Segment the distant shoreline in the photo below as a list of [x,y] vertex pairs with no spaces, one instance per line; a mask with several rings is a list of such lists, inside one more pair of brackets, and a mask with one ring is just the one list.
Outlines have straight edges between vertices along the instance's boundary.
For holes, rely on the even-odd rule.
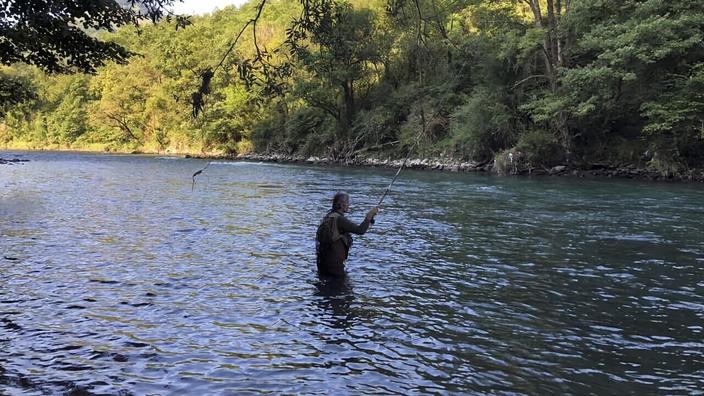
[[[586,168],[570,167],[566,165],[560,165],[550,168],[520,169],[516,172],[501,173],[497,171],[493,160],[482,163],[474,161],[466,161],[444,158],[416,158],[407,160],[405,167],[409,169],[428,171],[435,171],[459,173],[479,173],[508,176],[554,176],[587,179],[627,179],[651,181],[686,182],[704,182],[704,169],[692,170],[686,174],[664,175],[652,169],[640,168],[633,165],[616,166],[605,164],[593,164]],[[232,156],[186,155],[185,158],[238,160],[279,163],[364,167],[398,169],[403,163],[404,159],[381,159],[373,157],[357,158],[353,160],[333,160],[313,156],[308,158],[300,156],[277,154],[248,154]]]
[[[514,171],[500,173],[493,161],[484,162],[466,161],[449,158],[413,158],[406,162],[405,167],[414,170],[460,173],[479,173],[509,176],[553,176],[586,179],[625,179],[653,181],[704,183],[704,169],[694,169],[678,174],[665,175],[655,170],[636,166],[632,164],[620,165],[597,163],[579,167],[560,165],[549,168],[538,168],[528,169],[521,167],[515,167]],[[366,157],[349,160],[334,160],[314,156],[308,157],[280,154],[258,154],[254,153],[238,155],[202,154],[176,152],[108,151],[69,149],[51,149],[43,150],[13,149],[0,149],[0,153],[5,152],[69,152],[111,155],[141,155],[210,160],[235,160],[280,163],[322,165],[397,169],[404,163],[403,159]],[[14,158],[5,158],[0,154],[0,165],[22,163],[28,160]]]

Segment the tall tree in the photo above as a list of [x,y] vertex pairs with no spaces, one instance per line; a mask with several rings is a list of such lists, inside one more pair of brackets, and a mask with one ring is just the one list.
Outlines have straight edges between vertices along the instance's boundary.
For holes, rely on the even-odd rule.
[[[564,20],[568,17],[572,7],[572,0],[521,0],[531,10],[534,27],[543,32],[542,42],[540,48],[540,56],[543,60],[544,66],[544,74],[532,74],[516,84],[519,85],[523,82],[535,78],[545,78],[549,84],[549,96],[558,97],[564,94],[559,76],[561,69],[568,66],[565,54],[569,52],[572,39],[569,34],[570,30],[564,26]],[[548,122],[557,132],[567,159],[572,161],[573,151],[573,138],[568,121],[569,113],[561,109],[553,115]]]
[[[338,90],[339,105],[325,105],[326,98],[307,98],[311,104],[326,111],[336,119],[341,133],[348,132],[357,111],[356,94],[356,82],[364,78],[369,69],[369,64],[380,62],[379,48],[374,41],[375,28],[374,15],[370,10],[356,10],[349,3],[329,1],[321,9],[321,13],[315,18],[308,21],[302,20],[294,24],[289,39],[293,53],[314,76],[327,82]],[[303,39],[308,39],[312,45],[308,46],[301,43]]]

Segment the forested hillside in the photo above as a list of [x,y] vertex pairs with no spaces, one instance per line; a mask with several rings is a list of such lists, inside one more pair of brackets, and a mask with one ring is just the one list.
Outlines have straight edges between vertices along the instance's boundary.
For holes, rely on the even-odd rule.
[[[259,2],[253,1],[239,8],[230,7],[207,16],[193,18],[191,25],[177,30],[173,21],[122,28],[113,34],[99,33],[102,39],[115,41],[135,53],[126,64],[110,63],[93,74],[47,74],[32,66],[17,64],[0,68],[0,148],[65,148],[98,150],[217,154],[278,153],[346,159],[358,156],[403,157],[412,146],[416,157],[447,157],[502,164],[509,153],[525,167],[547,167],[559,164],[585,166],[596,163],[632,164],[674,174],[704,165],[704,2],[697,0],[513,0],[388,0],[324,1],[325,16],[301,24],[301,3],[291,0],[267,0],[260,18],[243,33],[229,57],[226,51],[245,24],[258,13]],[[203,70],[215,70],[198,115],[194,114],[194,94],[202,84]]]

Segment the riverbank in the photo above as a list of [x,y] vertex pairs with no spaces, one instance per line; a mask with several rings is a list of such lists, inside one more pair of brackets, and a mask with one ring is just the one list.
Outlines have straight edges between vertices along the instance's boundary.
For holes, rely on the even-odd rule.
[[[498,164],[494,161],[482,162],[459,160],[451,158],[415,158],[406,161],[405,167],[409,169],[428,171],[485,173],[499,175],[524,176],[552,176],[590,179],[595,178],[612,178],[677,182],[697,182],[704,183],[704,169],[692,169],[677,173],[664,174],[657,170],[632,164],[619,164],[597,163],[579,166],[558,165],[550,168],[534,168],[521,163],[510,163]],[[338,160],[314,156],[308,157],[295,155],[254,153],[235,155],[227,155],[214,153],[170,152],[119,151],[77,150],[20,150],[25,152],[42,151],[67,151],[112,154],[160,155],[189,158],[235,160],[280,163],[293,163],[326,166],[326,165],[389,168],[397,169],[404,163],[403,159],[360,157],[354,159]],[[0,157],[0,165],[21,163],[29,160],[15,158],[10,159]]]
[[[405,166],[410,169],[432,171],[487,173],[501,175],[530,176],[551,176],[581,178],[615,178],[660,181],[693,182],[704,182],[704,169],[696,169],[674,174],[664,174],[656,170],[629,164],[624,165],[597,163],[579,167],[575,166],[559,165],[549,168],[533,168],[520,163],[504,165],[500,165],[493,161],[484,162],[464,161],[448,158],[429,158],[419,159],[407,160]],[[369,157],[350,160],[331,160],[326,158],[276,154],[247,154],[235,156],[217,156],[213,157],[205,156],[199,158],[218,158],[268,162],[291,163],[304,163],[318,165],[330,165],[392,168],[397,169],[404,163],[404,159],[382,159]]]

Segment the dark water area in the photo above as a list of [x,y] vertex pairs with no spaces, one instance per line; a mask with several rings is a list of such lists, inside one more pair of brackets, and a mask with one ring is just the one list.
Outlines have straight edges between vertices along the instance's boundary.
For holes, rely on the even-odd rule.
[[704,190],[698,185],[543,178],[497,178],[481,175],[404,171],[368,235],[356,238],[347,266],[349,277],[343,282],[321,282],[315,272],[314,232],[336,189],[352,193],[352,220],[361,220],[394,175],[392,170],[336,168],[216,161],[199,178],[192,192],[191,175],[207,163],[201,160],[65,153],[1,153],[3,158],[23,157],[31,162],[0,166],[0,394],[244,394],[248,393],[391,394],[704,394]]

